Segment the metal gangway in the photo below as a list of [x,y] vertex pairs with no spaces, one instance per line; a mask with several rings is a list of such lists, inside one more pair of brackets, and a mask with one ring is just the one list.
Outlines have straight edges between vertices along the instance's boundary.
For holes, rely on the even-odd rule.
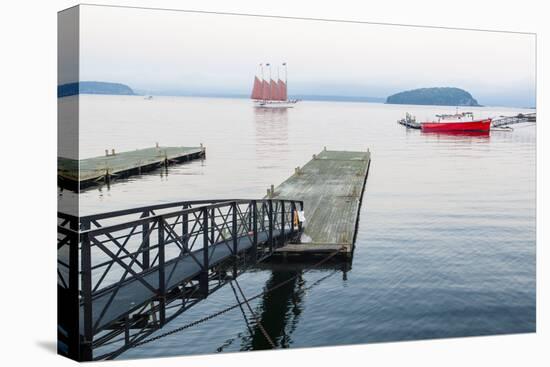
[[303,229],[296,211],[303,211],[303,202],[297,200],[262,199],[246,200],[187,201],[150,206],[79,217],[58,212],[58,349],[60,353],[80,361],[112,359],[141,342],[150,335],[233,279],[250,264],[255,264],[268,258],[280,247],[298,239]]
[[513,116],[502,116],[498,118],[493,119],[491,126],[494,128],[504,127],[515,124],[529,122],[536,122],[536,111],[535,113],[521,114],[521,113],[517,115]]

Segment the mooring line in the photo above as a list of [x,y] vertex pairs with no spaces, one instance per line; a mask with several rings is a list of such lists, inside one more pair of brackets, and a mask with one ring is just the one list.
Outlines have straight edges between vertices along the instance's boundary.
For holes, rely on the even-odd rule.
[[[167,336],[174,334],[207,321],[230,311],[241,306],[247,301],[251,301],[277,289],[296,279],[301,274],[298,274],[288,279],[249,298],[244,301],[238,303],[200,319],[187,324],[180,327],[134,344],[129,348],[134,348],[160,339]],[[302,275],[312,270],[326,262],[336,255],[346,247],[342,246],[342,248],[334,251],[317,263],[302,272],[301,275]]]
[[275,344],[266,331],[257,315],[256,314],[252,309],[243,292],[242,289],[237,281],[235,277],[234,281],[237,286],[242,297],[244,299],[247,306],[250,312],[254,318],[260,330],[265,338],[274,350],[277,348]]
[[253,331],[250,325],[250,323],[242,306],[236,290],[231,281],[229,283],[231,287],[235,297],[236,301],[240,304],[239,307],[240,309],[247,326],[248,329],[252,336],[253,332]]
[[298,290],[299,293],[304,293],[304,292],[309,290],[316,286],[325,280],[331,277],[340,271],[336,270],[334,270],[334,271],[318,279],[311,284],[305,288]]
[[[334,275],[339,272],[339,270],[335,270],[330,273],[316,280],[311,284],[308,286],[304,288],[300,289],[297,290],[297,293],[304,293],[309,290],[313,288]],[[218,351],[221,351],[224,347],[229,345],[233,343],[236,338],[237,337],[233,337],[225,342],[225,345],[221,345],[223,346],[217,348]],[[240,332],[237,336],[238,337],[242,336]]]

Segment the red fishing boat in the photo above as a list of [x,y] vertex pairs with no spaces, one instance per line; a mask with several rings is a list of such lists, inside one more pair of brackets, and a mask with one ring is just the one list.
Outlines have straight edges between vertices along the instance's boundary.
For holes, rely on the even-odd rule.
[[472,112],[464,112],[449,115],[445,114],[437,115],[438,121],[424,122],[421,123],[421,130],[424,132],[486,132],[490,131],[492,119],[491,118],[479,119],[475,119]]
[[277,67],[277,81],[273,80],[271,74],[271,65],[267,62],[265,65],[268,68],[269,80],[264,79],[264,65],[260,64],[260,76],[255,76],[251,97],[256,107],[267,108],[286,108],[293,107],[297,100],[288,99],[287,88],[287,74],[286,63],[283,63],[285,77],[283,82],[279,77],[279,67]]

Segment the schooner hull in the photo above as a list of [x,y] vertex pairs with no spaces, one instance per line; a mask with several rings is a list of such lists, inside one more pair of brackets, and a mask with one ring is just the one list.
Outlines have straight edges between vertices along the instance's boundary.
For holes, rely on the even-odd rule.
[[293,108],[297,101],[295,100],[290,100],[288,101],[254,101],[254,107],[259,108]]

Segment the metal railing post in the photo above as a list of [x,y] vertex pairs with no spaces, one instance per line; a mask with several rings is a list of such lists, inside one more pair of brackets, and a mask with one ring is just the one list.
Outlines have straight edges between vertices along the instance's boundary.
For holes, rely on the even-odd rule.
[[281,244],[284,244],[285,242],[285,207],[284,200],[282,200],[280,201],[281,209],[281,225],[280,223],[281,229],[281,234],[280,232],[281,240]]
[[248,231],[246,232],[250,232],[252,229],[252,222],[253,218],[252,211],[251,203],[249,203],[248,216],[247,221],[248,219]]
[[265,202],[262,202],[261,211],[261,223],[260,227],[263,233],[264,230],[265,232],[265,215],[266,217],[265,210],[265,206],[266,206]]
[[158,222],[158,251],[159,273],[159,318],[160,326],[164,326],[166,319],[165,307],[166,305],[166,291],[165,268],[165,249],[164,226],[164,219],[161,217],[159,217]]
[[[149,268],[150,266],[150,253],[149,228],[149,222],[147,222],[142,225],[142,251],[143,249],[142,258],[143,268],[144,270]],[[150,217],[149,216],[149,212],[148,210],[144,212],[143,211],[142,218]]]
[[203,262],[199,280],[199,286],[200,292],[205,298],[208,294],[209,290],[208,279],[209,257],[209,246],[208,209],[205,207],[203,210]]
[[269,199],[268,202],[268,219],[269,223],[268,234],[268,241],[270,253],[274,252],[273,251],[273,218],[273,203],[271,199]]
[[252,218],[252,222],[253,240],[251,253],[252,253],[253,262],[255,263],[257,259],[258,234],[257,219],[257,202],[256,200],[252,200],[252,212],[251,210]]
[[291,237],[293,237],[295,228],[294,222],[295,218],[296,207],[294,201],[291,201],[291,212],[290,221],[291,221],[290,225],[290,229]]
[[[67,244],[69,248],[68,267],[68,282],[65,287],[58,285],[57,289],[58,311],[58,319],[59,329],[67,332],[65,339],[67,343],[67,350],[66,355],[70,358],[76,360],[80,360],[80,329],[79,325],[80,313],[79,284],[79,273],[80,265],[79,248],[80,240],[78,235],[79,227],[79,222],[77,217],[72,217],[69,222],[69,227],[73,232],[65,235],[70,237]],[[58,332],[58,344],[60,343],[59,330]]]
[[[92,350],[93,338],[92,297],[92,282],[91,259],[91,246],[89,234],[87,233],[81,237],[81,277],[82,292],[83,314],[83,337],[80,350],[80,361],[91,361],[93,358],[93,348]],[[88,230],[90,226],[89,222],[81,223],[81,230]]]
[[[183,214],[182,215],[182,242],[185,246],[183,247],[187,248],[189,239],[188,228],[189,225],[188,220],[189,220],[188,215],[189,214],[185,213]],[[186,205],[184,208],[184,210],[188,208]]]
[[236,258],[238,255],[238,243],[237,222],[237,203],[235,202],[233,203],[232,204],[232,230],[233,250],[233,254]]
[[[301,234],[302,228],[302,222],[300,221],[298,221],[298,229]],[[303,202],[300,202],[300,211],[303,212],[304,208]]]
[[214,244],[216,239],[215,238],[215,229],[216,219],[215,208],[213,208],[211,209],[210,218],[210,242],[213,246]]

